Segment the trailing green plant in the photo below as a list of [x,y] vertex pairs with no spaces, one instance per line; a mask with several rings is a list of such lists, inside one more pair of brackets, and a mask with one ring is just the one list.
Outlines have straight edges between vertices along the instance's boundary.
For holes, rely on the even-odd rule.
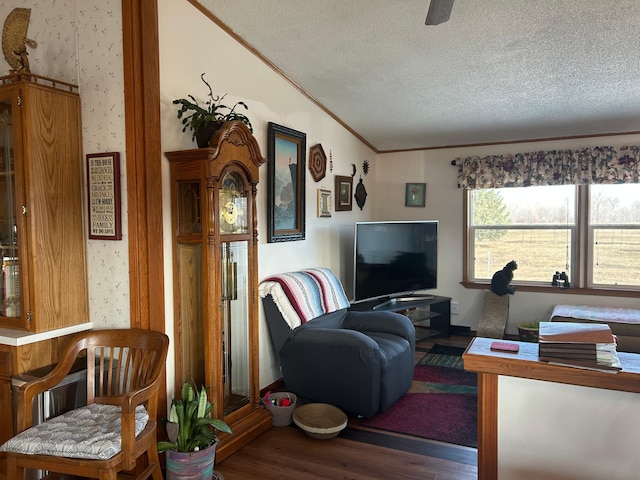
[[220,96],[214,95],[211,86],[205,79],[205,73],[201,73],[201,79],[209,89],[208,99],[202,106],[193,95],[189,95],[185,98],[177,99],[173,100],[173,104],[180,105],[177,115],[178,119],[182,119],[183,133],[188,129],[193,131],[192,139],[195,139],[198,129],[210,123],[223,123],[227,121],[240,121],[246,124],[251,132],[254,132],[251,123],[247,116],[237,111],[240,106],[248,111],[248,107],[244,102],[240,101],[236,102],[231,108],[221,103],[227,94]]
[[528,329],[539,329],[539,322],[537,321],[529,321],[525,322],[521,322],[516,325],[520,327]]
[[158,451],[174,450],[180,452],[191,452],[206,448],[217,441],[216,430],[231,434],[232,430],[225,422],[219,419],[211,418],[212,404],[208,402],[206,389],[202,387],[199,391],[195,390],[189,382],[185,382],[182,387],[182,399],[172,399],[169,418],[163,422],[169,440],[157,442]]

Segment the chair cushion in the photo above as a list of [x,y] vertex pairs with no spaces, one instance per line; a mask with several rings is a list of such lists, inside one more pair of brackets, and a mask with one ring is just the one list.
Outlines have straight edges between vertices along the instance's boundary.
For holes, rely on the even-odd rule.
[[[121,408],[113,405],[92,404],[68,412],[30,428],[12,438],[0,447],[0,451],[87,459],[104,460],[109,459],[121,451]],[[149,415],[143,406],[136,407],[135,436],[139,435],[148,423]]]
[[412,383],[415,360],[411,343],[405,339],[386,333],[370,333],[369,337],[375,341],[379,347],[380,361],[380,401],[379,408],[380,412],[384,412],[389,408],[411,387]]

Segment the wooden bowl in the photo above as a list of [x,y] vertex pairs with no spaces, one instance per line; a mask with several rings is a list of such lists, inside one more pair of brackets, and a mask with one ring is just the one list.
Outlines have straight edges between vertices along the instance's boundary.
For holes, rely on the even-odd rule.
[[293,421],[297,425],[310,436],[317,439],[329,439],[335,437],[347,426],[347,418],[346,414],[336,407],[332,405],[321,403],[310,403],[298,407],[293,414]]

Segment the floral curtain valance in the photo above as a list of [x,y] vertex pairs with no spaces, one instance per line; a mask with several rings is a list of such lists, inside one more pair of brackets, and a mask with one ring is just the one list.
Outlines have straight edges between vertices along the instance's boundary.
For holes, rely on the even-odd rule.
[[458,187],[471,189],[576,184],[603,184],[640,183],[640,145],[619,147],[597,147],[574,150],[556,150],[480,157],[476,156],[456,159],[455,163],[459,166]]

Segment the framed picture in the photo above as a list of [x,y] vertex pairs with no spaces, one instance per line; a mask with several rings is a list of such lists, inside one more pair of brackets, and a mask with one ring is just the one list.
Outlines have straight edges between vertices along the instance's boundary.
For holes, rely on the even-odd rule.
[[352,192],[353,178],[349,176],[341,176],[335,175],[335,195],[336,199],[335,206],[335,211],[352,211]]
[[318,217],[331,217],[331,190],[321,188],[317,190],[317,203],[318,207],[317,214]]
[[89,239],[122,240],[121,222],[120,161],[118,152],[110,152],[99,154],[86,154],[87,164],[88,202]]
[[305,240],[305,170],[306,134],[274,123],[269,122],[268,127],[268,243],[301,240]]
[[426,189],[426,183],[406,183],[405,200],[405,207],[425,207]]

